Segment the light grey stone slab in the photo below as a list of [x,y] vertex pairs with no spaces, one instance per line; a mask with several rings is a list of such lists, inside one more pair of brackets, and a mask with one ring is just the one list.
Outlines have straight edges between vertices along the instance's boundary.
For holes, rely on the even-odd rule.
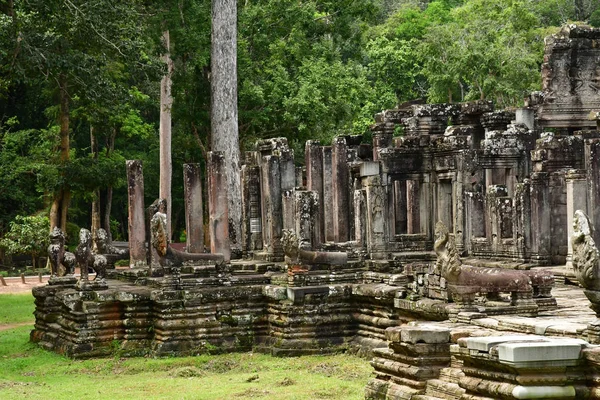
[[540,336],[512,335],[505,335],[503,336],[496,336],[476,337],[472,337],[466,338],[467,348],[470,350],[476,350],[484,352],[488,352],[493,347],[503,343],[516,341],[525,342],[540,341],[545,339]]
[[533,362],[543,361],[547,362],[579,359],[582,347],[586,342],[576,339],[551,339],[546,341],[526,342],[509,342],[498,344],[498,358],[501,362],[506,361],[510,363]]

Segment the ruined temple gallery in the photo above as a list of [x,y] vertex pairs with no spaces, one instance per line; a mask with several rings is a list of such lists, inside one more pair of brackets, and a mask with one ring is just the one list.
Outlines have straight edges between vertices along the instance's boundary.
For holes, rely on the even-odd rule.
[[[211,153],[204,172],[196,165],[184,165],[188,243],[185,252],[174,249],[167,240],[165,202],[144,205],[143,166],[136,160],[128,161],[130,251],[122,251],[100,239],[94,247],[90,231],[82,230],[76,253],[65,252],[63,232],[53,231],[49,253],[54,273],[48,285],[34,289],[36,323],[30,339],[50,350],[78,358],[111,355],[117,342],[124,355],[195,355],[203,352],[257,350],[281,356],[353,351],[365,355],[375,370],[364,391],[367,399],[459,400],[524,399],[600,399],[600,278],[600,139],[600,29],[572,25],[546,39],[541,91],[529,95],[523,108],[497,111],[489,101],[454,104],[407,104],[377,114],[370,144],[360,136],[337,136],[330,147],[311,140],[305,145],[305,167],[298,167],[285,138],[261,140],[242,157],[242,235],[231,235],[227,214],[224,154]],[[74,266],[96,269],[96,280],[73,277]],[[208,181],[208,221],[203,221],[203,177]],[[129,257],[130,269],[114,269],[115,260]],[[204,223],[208,224],[210,251],[205,252]],[[229,240],[241,236],[241,244]]]

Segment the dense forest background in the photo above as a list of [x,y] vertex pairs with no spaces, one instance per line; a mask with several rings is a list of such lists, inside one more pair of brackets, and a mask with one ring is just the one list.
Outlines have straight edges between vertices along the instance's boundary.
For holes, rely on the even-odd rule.
[[[21,216],[41,215],[45,219],[58,197],[69,204],[68,234],[73,241],[79,226],[90,227],[91,200],[101,200],[104,213],[109,213],[113,239],[127,239],[127,207],[125,177],[125,159],[143,159],[147,205],[158,196],[160,80],[166,71],[161,35],[170,31],[170,56],[173,62],[173,229],[175,240],[184,229],[182,163],[203,162],[210,143],[210,0],[145,1],[141,0],[1,0],[0,5],[0,239]],[[518,106],[526,93],[539,89],[544,37],[571,20],[600,25],[600,0],[246,0],[238,2],[238,53],[239,131],[242,148],[249,148],[257,138],[286,136],[301,160],[304,140],[318,139],[326,143],[340,133],[366,133],[375,112],[415,99],[431,102],[456,102],[477,99],[492,99],[498,107]]]

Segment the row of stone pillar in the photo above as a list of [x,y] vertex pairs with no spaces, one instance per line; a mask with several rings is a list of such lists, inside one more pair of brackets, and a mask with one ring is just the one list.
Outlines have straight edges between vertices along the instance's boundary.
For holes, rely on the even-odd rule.
[[[227,203],[227,191],[224,160],[223,154],[216,152],[210,152],[207,162],[208,178],[209,221],[210,248],[212,253],[220,253],[224,255],[225,260],[230,260],[230,254]],[[149,240],[146,228],[146,212],[144,204],[144,187],[142,161],[129,159],[126,163],[128,184],[128,205],[129,217],[128,221],[130,254],[130,267],[143,267],[148,265],[146,244]],[[199,164],[184,164],[183,168],[184,176],[184,193],[186,232],[186,250],[190,253],[204,253],[204,234],[201,168]]]

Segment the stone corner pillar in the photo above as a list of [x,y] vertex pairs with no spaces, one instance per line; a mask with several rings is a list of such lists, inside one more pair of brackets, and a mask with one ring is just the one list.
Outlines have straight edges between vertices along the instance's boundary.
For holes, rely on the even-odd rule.
[[144,183],[143,176],[142,161],[138,160],[127,160],[126,163],[128,187],[128,225],[130,258],[130,267],[143,267],[147,266],[146,247],[145,241],[146,237],[144,200]]
[[589,211],[588,207],[587,194],[588,184],[586,171],[573,169],[566,172],[565,177],[566,182],[567,204],[567,222],[568,236],[567,234],[568,249],[566,265],[568,269],[573,269],[572,259],[573,255],[573,251],[571,241],[570,239],[573,233],[573,229],[574,211],[581,210],[588,215]]
[[201,169],[200,164],[183,164],[184,190],[185,215],[186,231],[186,251],[190,253],[204,253],[204,234],[203,213],[202,190]]
[[333,214],[334,242],[345,242],[349,240],[349,228],[350,230],[349,217],[350,213],[349,206],[349,176],[350,174],[347,161],[347,145],[344,137],[337,137],[333,139],[332,150],[332,156]]
[[231,252],[229,236],[229,230],[227,180],[225,158],[222,152],[209,152],[207,161],[208,179],[209,224],[209,232],[211,253],[219,253],[223,254],[225,262],[229,262],[231,258]]

